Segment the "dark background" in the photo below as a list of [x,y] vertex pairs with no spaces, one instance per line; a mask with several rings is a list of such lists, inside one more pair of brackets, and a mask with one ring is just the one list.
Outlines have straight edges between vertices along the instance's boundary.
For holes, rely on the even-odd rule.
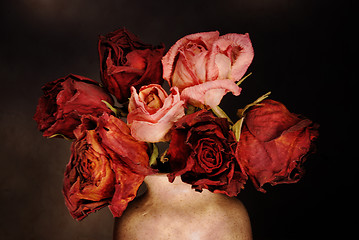
[[310,157],[305,165],[308,172],[299,183],[290,185],[267,186],[268,193],[264,194],[256,191],[250,182],[238,196],[245,204],[251,217],[254,239],[322,239],[347,234],[349,227],[342,223],[351,216],[349,192],[356,188],[347,188],[353,174],[350,169],[356,169],[355,156],[350,152],[355,148],[354,116],[358,108],[354,103],[355,96],[354,73],[357,57],[353,52],[357,50],[358,38],[353,16],[354,1],[285,0],[217,1],[194,0],[190,1],[80,0],[65,1],[55,0],[1,1],[0,79],[1,83],[0,146],[1,156],[0,193],[0,239],[61,239],[92,240],[111,239],[113,219],[107,207],[78,223],[68,215],[61,192],[63,172],[69,158],[70,143],[60,139],[43,139],[32,118],[38,99],[42,93],[40,89],[43,84],[71,73],[82,75],[100,81],[97,47],[97,37],[122,27],[126,28],[140,37],[146,43],[156,44],[163,42],[168,48],[180,38],[191,33],[213,30],[219,30],[221,34],[231,33],[249,33],[255,50],[255,57],[249,71],[254,74],[243,83],[242,95],[236,99],[226,95],[221,106],[233,116],[236,108],[242,107],[268,91],[272,91],[271,98],[283,102],[292,112],[301,113],[321,125],[317,154]]

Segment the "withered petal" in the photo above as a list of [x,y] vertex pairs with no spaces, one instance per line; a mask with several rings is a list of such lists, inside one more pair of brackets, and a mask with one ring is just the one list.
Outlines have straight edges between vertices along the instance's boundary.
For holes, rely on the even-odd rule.
[[318,136],[318,129],[319,125],[313,124],[310,120],[291,113],[280,103],[270,100],[265,100],[263,104],[249,110],[245,118],[241,134],[240,140],[237,146],[236,155],[239,164],[251,179],[254,185],[259,191],[266,192],[262,186],[267,183],[274,185],[284,183],[295,183],[301,178],[304,172],[303,164],[309,154],[313,152],[314,142]]

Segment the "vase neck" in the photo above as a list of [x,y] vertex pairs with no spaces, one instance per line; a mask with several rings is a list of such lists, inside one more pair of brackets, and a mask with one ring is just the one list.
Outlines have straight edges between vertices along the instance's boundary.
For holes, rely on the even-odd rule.
[[181,201],[184,199],[196,198],[197,200],[204,199],[220,197],[221,194],[214,194],[208,191],[209,190],[204,190],[200,193],[191,188],[191,185],[183,182],[180,177],[176,177],[173,183],[170,183],[167,177],[167,175],[163,174],[158,174],[154,175],[146,176],[145,181],[148,190],[147,194],[152,198],[155,198],[160,201],[177,201],[175,200]]

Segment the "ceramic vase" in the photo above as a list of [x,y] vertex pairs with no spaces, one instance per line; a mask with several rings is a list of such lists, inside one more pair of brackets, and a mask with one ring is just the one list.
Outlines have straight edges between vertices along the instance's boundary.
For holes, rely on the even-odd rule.
[[247,211],[241,201],[236,198],[231,198],[225,195],[204,190],[200,193],[192,189],[190,185],[182,182],[178,176],[172,184],[164,173],[145,177],[145,182],[147,189],[145,193],[135,198],[128,206],[123,215],[119,218],[115,218],[114,233],[114,240],[122,240],[151,239],[160,240],[164,239],[169,240],[173,239],[190,240],[208,240],[213,239],[217,240],[252,239],[250,222]]

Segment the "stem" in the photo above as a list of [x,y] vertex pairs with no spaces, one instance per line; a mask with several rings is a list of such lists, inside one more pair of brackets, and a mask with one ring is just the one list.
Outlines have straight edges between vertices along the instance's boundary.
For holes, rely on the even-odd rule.
[[252,72],[248,74],[237,82],[238,87],[246,78],[248,78],[251,74],[252,76]]

